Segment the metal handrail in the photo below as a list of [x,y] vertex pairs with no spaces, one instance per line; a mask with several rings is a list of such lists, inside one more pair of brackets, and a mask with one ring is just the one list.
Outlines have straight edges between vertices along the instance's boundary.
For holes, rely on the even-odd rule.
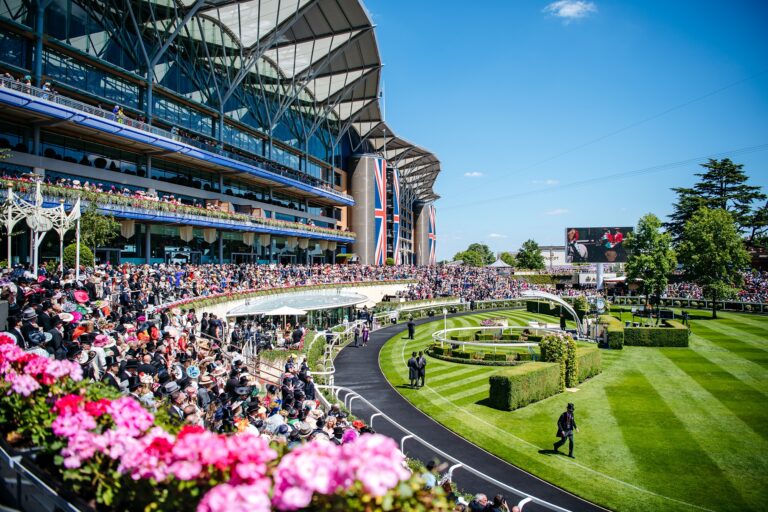
[[[413,439],[446,460],[460,466],[454,466],[454,469],[462,468],[476,476],[508,492],[528,498],[535,503],[548,509],[563,512],[567,512],[569,510],[534,496],[491,477],[436,447],[416,434],[407,429],[391,418],[362,396],[350,388],[339,386],[315,385],[319,389],[329,389],[338,401],[340,392],[346,392],[347,396],[341,400],[345,402],[348,395],[352,395],[361,402],[374,411],[369,420],[369,425],[373,427],[372,418],[381,416],[393,426],[405,434],[400,440],[401,449],[404,453],[404,442],[408,439]],[[351,411],[351,400],[347,408]]]
[[282,169],[273,163],[263,161],[234,153],[217,146],[204,143],[152,125],[125,117],[120,118],[112,112],[75,100],[71,98],[5,77],[0,77],[0,88],[7,88],[13,90],[48,101],[66,106],[70,108],[133,128],[147,132],[209,152],[251,165],[257,166],[266,172],[278,175],[321,190],[326,193],[348,200],[354,200],[351,196],[345,193],[338,191],[318,180],[309,179],[309,175],[300,178],[294,175],[301,172]]

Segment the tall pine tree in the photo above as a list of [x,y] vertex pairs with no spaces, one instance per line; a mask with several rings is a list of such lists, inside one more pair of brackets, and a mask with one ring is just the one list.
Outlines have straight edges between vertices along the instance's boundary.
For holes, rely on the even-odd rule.
[[665,226],[678,244],[681,240],[685,224],[701,207],[727,210],[733,218],[740,232],[751,232],[760,209],[753,211],[753,203],[767,199],[760,187],[748,184],[748,177],[743,170],[743,164],[735,164],[728,158],[720,160],[711,159],[706,163],[701,165],[706,171],[695,174],[701,179],[691,188],[672,188],[678,194],[678,201],[673,205],[674,210]]

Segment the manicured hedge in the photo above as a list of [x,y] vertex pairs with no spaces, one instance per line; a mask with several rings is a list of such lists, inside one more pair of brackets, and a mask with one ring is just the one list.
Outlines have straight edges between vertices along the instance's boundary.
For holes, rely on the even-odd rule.
[[508,359],[507,358],[506,354],[490,353],[484,353],[482,357],[483,360],[488,361],[505,361]]
[[466,342],[473,341],[472,336],[468,335],[454,335],[450,336],[450,339],[454,341]]
[[519,341],[520,337],[519,334],[502,334],[501,338],[500,336],[500,341],[505,342],[510,342]]
[[475,335],[475,340],[478,341],[491,341],[491,342],[495,340],[494,334],[490,333],[485,333],[477,332]]
[[497,409],[509,411],[543,399],[558,393],[560,389],[560,371],[559,364],[535,362],[504,370],[495,375],[490,377],[490,391],[489,398],[491,406]]
[[465,352],[453,351],[451,355],[455,358],[460,359],[471,359],[472,354],[469,352]]
[[664,320],[664,327],[632,327],[624,329],[624,344],[632,346],[676,347],[688,347],[690,330],[679,322],[672,320]]
[[576,355],[578,362],[578,382],[580,383],[600,373],[601,371],[601,357],[600,350],[596,347],[579,347],[576,351]]
[[606,325],[608,343],[608,347],[612,349],[622,349],[625,342],[625,330],[621,321],[610,315],[600,315],[599,322]]

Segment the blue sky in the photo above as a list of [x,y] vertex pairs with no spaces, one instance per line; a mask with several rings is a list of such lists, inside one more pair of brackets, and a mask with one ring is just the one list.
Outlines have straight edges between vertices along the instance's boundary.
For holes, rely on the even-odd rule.
[[[761,1],[643,0],[545,1],[365,0],[375,24],[384,68],[387,120],[397,134],[432,151],[442,160],[442,172],[437,181],[438,259],[447,259],[473,242],[486,242],[494,251],[515,250],[529,237],[543,244],[562,244],[566,225],[634,225],[643,213],[669,214],[674,197],[669,187],[692,185],[702,156],[723,154],[744,165],[753,182],[768,188],[768,36],[768,2]],[[600,179],[579,185],[574,183],[640,170],[630,177]],[[763,145],[763,149],[734,152]]]

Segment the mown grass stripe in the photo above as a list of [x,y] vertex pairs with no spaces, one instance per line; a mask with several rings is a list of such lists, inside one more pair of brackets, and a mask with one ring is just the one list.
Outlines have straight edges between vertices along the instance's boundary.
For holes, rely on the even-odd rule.
[[[722,492],[727,494],[735,510],[744,510],[747,505],[729,482],[722,471],[699,445],[641,372],[632,370],[625,375],[625,384],[606,387],[606,394],[610,403],[613,416],[618,418],[626,444],[632,453],[633,458],[641,470],[638,476],[643,486],[649,486],[662,493],[672,493],[684,500],[704,506],[712,506],[709,502],[703,501],[699,488],[702,477],[709,481],[720,482]],[[661,481],[655,476],[659,473],[675,474],[674,481]],[[696,461],[696,471],[691,471],[691,461]]]
[[663,353],[682,370],[697,382],[730,411],[764,439],[768,439],[768,409],[765,404],[765,394],[748,385],[720,366],[692,350],[680,351],[667,350]]

